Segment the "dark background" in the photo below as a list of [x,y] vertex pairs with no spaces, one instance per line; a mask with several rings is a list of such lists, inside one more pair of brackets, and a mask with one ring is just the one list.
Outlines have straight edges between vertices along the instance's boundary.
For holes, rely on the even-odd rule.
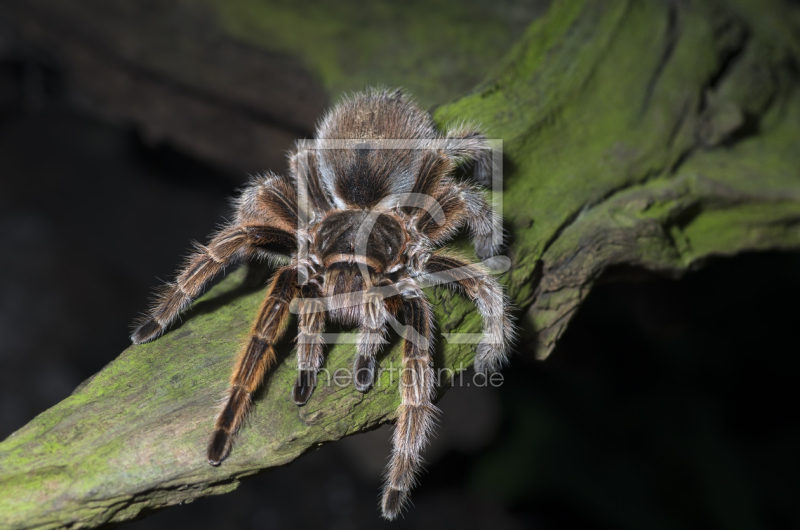
[[[429,467],[413,496],[414,507],[393,528],[664,528],[800,528],[800,435],[798,321],[800,314],[800,255],[766,253],[716,261],[678,281],[653,277],[641,282],[601,284],[590,296],[549,360],[535,363],[527,344],[520,344],[500,388],[455,387],[441,400],[442,424],[428,452]],[[210,164],[164,142],[148,140],[135,125],[100,119],[75,102],[69,71],[48,55],[8,37],[0,48],[0,412],[0,439],[62,399],[129,345],[129,324],[143,308],[158,278],[170,278],[192,239],[203,241],[229,211],[228,199],[243,182],[242,172]],[[167,529],[182,523],[200,528],[351,528],[391,526],[378,518],[380,475],[390,450],[386,427],[319,448],[286,466],[244,481],[236,492],[169,509],[128,525],[129,529]]]

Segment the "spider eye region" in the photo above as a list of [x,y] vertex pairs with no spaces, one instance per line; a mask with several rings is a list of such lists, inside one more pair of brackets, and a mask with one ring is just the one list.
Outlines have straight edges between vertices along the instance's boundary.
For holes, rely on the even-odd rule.
[[368,210],[346,210],[331,214],[320,223],[316,240],[322,242],[318,250],[326,267],[336,263],[364,263],[377,272],[382,272],[399,261],[401,257],[400,251],[406,238],[405,230],[398,220],[391,216]]

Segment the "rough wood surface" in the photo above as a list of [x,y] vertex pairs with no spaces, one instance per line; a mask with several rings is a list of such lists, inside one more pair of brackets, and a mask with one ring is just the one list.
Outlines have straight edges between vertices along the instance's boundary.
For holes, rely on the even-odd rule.
[[[556,2],[545,17],[534,23],[489,79],[470,94],[435,111],[438,123],[475,118],[504,143],[504,214],[511,239],[512,270],[503,280],[523,314],[531,342],[520,349],[546,357],[597,279],[644,270],[677,276],[710,258],[759,249],[800,249],[800,16],[795,5],[756,1],[680,2],[594,1]],[[256,407],[230,458],[219,468],[210,467],[203,456],[216,400],[225,388],[237,348],[257,310],[263,288],[250,286],[243,271],[230,276],[198,301],[183,323],[152,344],[131,347],[67,399],[41,415],[0,444],[0,525],[4,528],[80,528],[129,519],[141,512],[233,490],[241,478],[271,466],[287,463],[309,449],[390,420],[399,401],[396,376],[386,370],[373,391],[362,395],[351,386],[321,385],[306,407],[296,408],[289,395],[295,371],[286,340],[281,361],[255,399]],[[469,303],[444,291],[432,290],[440,332],[476,332],[481,324]],[[451,344],[439,336],[436,367],[463,368],[472,363],[472,345]],[[354,347],[344,344],[329,349],[325,369],[348,368]],[[398,366],[398,343],[381,359],[381,367]]]

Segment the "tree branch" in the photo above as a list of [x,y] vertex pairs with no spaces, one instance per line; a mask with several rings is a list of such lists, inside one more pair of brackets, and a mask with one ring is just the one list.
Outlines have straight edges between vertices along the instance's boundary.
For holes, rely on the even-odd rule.
[[[768,11],[761,2],[644,3],[620,1],[555,3],[546,17],[536,22],[489,79],[470,94],[436,111],[439,124],[468,119],[480,121],[492,137],[504,139],[504,214],[512,239],[512,271],[503,280],[521,310],[540,358],[550,353],[583,299],[600,277],[641,269],[678,276],[711,258],[755,250],[800,248],[800,91],[798,87],[800,48],[797,8],[776,1]],[[242,477],[292,460],[311,448],[390,421],[399,402],[397,380],[400,352],[397,342],[380,362],[383,371],[374,389],[363,395],[350,386],[321,383],[307,406],[296,408],[289,396],[295,373],[287,341],[279,362],[256,397],[254,410],[230,458],[216,469],[208,465],[204,455],[217,400],[225,389],[238,347],[254,317],[264,289],[250,287],[243,271],[230,276],[196,303],[184,323],[153,343],[132,347],[65,399],[0,444],[0,526],[7,528],[91,527],[131,519],[137,513],[233,490]],[[469,303],[440,289],[430,292],[441,332],[478,332],[481,322]],[[451,344],[439,336],[436,366],[459,370],[471,364],[472,345]],[[341,343],[330,349],[324,366],[330,373],[350,367],[355,348]]]

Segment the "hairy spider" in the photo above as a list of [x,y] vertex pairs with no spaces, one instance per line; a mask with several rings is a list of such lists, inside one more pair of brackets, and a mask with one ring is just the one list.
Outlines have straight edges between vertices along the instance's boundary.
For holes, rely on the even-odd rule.
[[314,390],[323,360],[323,330],[325,318],[359,328],[353,381],[357,391],[366,392],[373,383],[376,356],[385,342],[386,327],[402,314],[406,328],[400,384],[402,399],[393,436],[393,454],[387,472],[381,507],[384,518],[394,519],[403,507],[421,464],[420,453],[433,426],[435,389],[431,354],[432,308],[421,287],[442,282],[462,292],[474,302],[482,318],[484,332],[474,360],[478,372],[497,371],[505,361],[515,331],[509,317],[509,304],[501,287],[483,266],[437,249],[465,225],[471,230],[477,255],[482,259],[494,255],[502,241],[501,219],[493,213],[480,187],[453,178],[455,165],[472,162],[476,179],[485,182],[491,168],[486,136],[465,124],[441,135],[428,115],[397,91],[371,90],[343,101],[322,119],[312,145],[302,141],[290,155],[290,177],[268,174],[254,179],[237,199],[235,220],[213,236],[208,246],[198,245],[175,280],[162,288],[148,314],[138,324],[131,338],[136,344],[157,338],[215,275],[232,262],[253,257],[282,257],[284,266],[276,270],[248,340],[236,362],[224,404],[216,419],[207,454],[209,464],[218,465],[230,454],[234,435],[242,423],[254,392],[275,359],[274,344],[283,336],[290,309],[298,314],[297,360],[299,373],[292,392],[296,405],[305,405]]

